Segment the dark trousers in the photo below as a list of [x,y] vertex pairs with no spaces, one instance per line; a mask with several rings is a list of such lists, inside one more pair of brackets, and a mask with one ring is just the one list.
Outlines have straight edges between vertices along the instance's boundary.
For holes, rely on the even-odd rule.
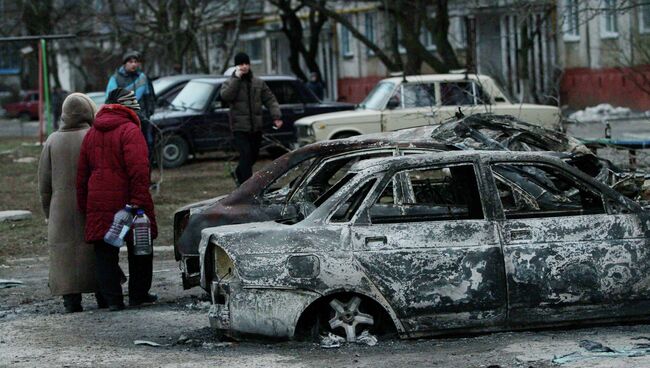
[[233,133],[234,139],[234,143],[239,153],[239,162],[235,172],[237,180],[239,185],[252,176],[252,168],[258,157],[262,139],[262,132],[247,132],[235,131]]
[[[109,305],[118,305],[123,303],[123,295],[120,281],[123,274],[119,266],[119,248],[113,246],[102,241],[94,242],[96,258],[96,274],[99,291],[102,297],[106,300]],[[127,241],[129,276],[128,280],[129,290],[129,296],[130,300],[143,299],[148,295],[152,282],[153,260],[153,255],[137,256],[133,254],[133,246],[130,231],[127,235]]]

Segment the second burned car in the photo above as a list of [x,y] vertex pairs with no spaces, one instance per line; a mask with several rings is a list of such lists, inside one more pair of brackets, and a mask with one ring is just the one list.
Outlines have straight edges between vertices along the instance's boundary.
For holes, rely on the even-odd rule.
[[209,315],[212,325],[222,333],[235,338],[252,335],[280,338],[309,336],[329,331],[345,335],[348,341],[354,341],[362,330],[369,329],[372,334],[395,330],[402,339],[457,331],[483,331],[645,318],[650,300],[650,213],[622,194],[556,158],[543,153],[488,151],[456,151],[367,160],[357,163],[329,189],[307,200],[304,216],[242,225],[223,226],[204,229],[200,247],[203,286],[211,288],[212,306]]

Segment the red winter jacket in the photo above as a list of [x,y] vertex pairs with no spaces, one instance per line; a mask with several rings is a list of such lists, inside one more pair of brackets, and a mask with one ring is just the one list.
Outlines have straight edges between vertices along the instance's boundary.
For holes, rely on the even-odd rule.
[[103,106],[97,114],[93,125],[86,135],[82,143],[77,172],[77,198],[80,211],[86,214],[85,237],[86,242],[102,240],[113,220],[114,214],[128,204],[136,205],[144,209],[151,222],[152,238],[157,237],[157,228],[155,219],[153,202],[149,191],[150,177],[147,145],[141,132],[139,119],[133,110],[118,104],[108,104]]

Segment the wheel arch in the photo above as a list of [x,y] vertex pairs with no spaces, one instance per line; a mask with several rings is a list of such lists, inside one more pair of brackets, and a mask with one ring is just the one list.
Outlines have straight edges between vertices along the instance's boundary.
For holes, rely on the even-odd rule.
[[348,127],[346,127],[335,131],[330,135],[328,139],[341,139],[364,134],[359,130],[354,128]]
[[388,331],[394,331],[402,335],[404,332],[404,328],[401,322],[390,305],[389,305],[370,293],[362,290],[353,289],[337,288],[327,292],[315,299],[298,315],[295,323],[293,338],[298,339],[306,337],[314,324],[319,313],[323,308],[327,307],[329,302],[332,298],[341,297],[349,298],[355,296],[361,297],[363,301],[370,303],[371,311],[379,312],[382,322],[390,324],[382,327]]

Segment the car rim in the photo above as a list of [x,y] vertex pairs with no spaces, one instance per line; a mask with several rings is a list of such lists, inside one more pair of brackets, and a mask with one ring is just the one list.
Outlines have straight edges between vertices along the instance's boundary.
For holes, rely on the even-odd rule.
[[356,342],[356,326],[361,324],[372,325],[374,324],[374,320],[372,316],[368,314],[360,312],[359,307],[361,300],[358,296],[354,296],[348,303],[342,303],[337,299],[333,299],[329,304],[335,312],[335,316],[329,320],[329,324],[332,329],[339,327],[341,327],[345,330],[347,342]]
[[167,161],[174,161],[179,158],[178,157],[180,153],[180,151],[178,147],[174,145],[166,145],[164,151],[164,159]]

